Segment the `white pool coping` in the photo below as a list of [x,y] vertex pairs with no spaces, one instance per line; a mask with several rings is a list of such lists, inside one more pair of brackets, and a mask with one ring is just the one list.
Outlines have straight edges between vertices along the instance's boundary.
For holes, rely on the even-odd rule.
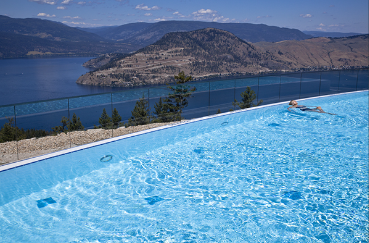
[[[33,163],[41,161],[47,159],[82,150],[97,146],[116,141],[148,133],[182,125],[200,121],[214,118],[248,111],[268,107],[284,104],[291,100],[285,101],[266,105],[248,108],[249,109],[242,109],[235,111],[226,112],[224,113],[207,116],[186,121],[182,121],[175,123],[145,130],[112,138],[107,139],[83,145],[78,146],[71,148],[43,155],[27,159],[14,162],[0,166],[0,172]],[[295,99],[298,101],[308,100],[313,99],[340,95],[353,93],[364,92],[368,92],[369,90],[362,90],[358,91],[349,92],[319,96],[312,97],[300,99]]]

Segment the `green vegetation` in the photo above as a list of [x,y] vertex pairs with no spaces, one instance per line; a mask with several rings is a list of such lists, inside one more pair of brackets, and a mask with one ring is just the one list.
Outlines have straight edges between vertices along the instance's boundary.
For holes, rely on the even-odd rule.
[[258,106],[263,102],[263,100],[259,100],[255,106],[253,102],[257,97],[254,91],[248,86],[247,87],[245,91],[241,93],[241,98],[242,96],[241,102],[238,102],[235,98],[235,102],[231,103],[235,106],[236,105],[240,107],[240,109],[246,109],[251,107]]
[[175,112],[176,118],[175,116],[175,120],[181,120],[181,115],[183,111],[184,108],[188,106],[188,99],[191,95],[196,89],[195,87],[191,87],[187,85],[184,84],[193,80],[191,76],[186,76],[183,71],[178,74],[178,75],[174,77],[176,81],[176,85],[172,86],[168,85],[168,87],[172,92],[173,93],[169,93],[167,100],[167,104],[169,104],[170,110]]
[[8,122],[4,124],[4,125],[0,130],[0,143],[11,141],[26,139],[32,138],[36,137],[37,138],[46,136],[50,134],[50,133],[44,130],[27,129],[27,130],[17,128],[19,127],[14,126],[14,118],[8,118]]
[[119,127],[119,125],[122,119],[118,112],[116,108],[114,108],[112,115],[112,121],[113,125],[115,128]]
[[[188,106],[188,100],[196,89],[189,86],[186,83],[192,80],[192,76],[186,76],[184,72],[180,72],[175,78],[176,82],[175,86],[168,85],[170,92],[164,99],[160,98],[158,103],[154,105],[154,116],[151,115],[149,106],[149,102],[144,95],[137,101],[134,108],[131,112],[132,116],[125,125],[130,126],[144,125],[153,122],[155,123],[164,122],[178,121],[182,119],[181,115],[184,108]],[[20,129],[14,125],[14,119],[9,117],[8,121],[0,130],[0,142],[4,142],[45,136],[53,134],[57,134],[63,132],[67,133],[72,131],[85,130],[79,117],[74,113],[71,120],[64,116],[61,119],[61,125],[52,127],[52,133],[44,130],[28,130]],[[99,120],[100,127],[95,126],[95,128],[99,128],[108,129],[117,128],[121,125],[122,118],[119,114],[117,108],[113,108],[112,117],[109,116],[105,108],[104,108]]]
[[106,129],[110,127],[112,123],[112,119],[111,118],[107,113],[105,108],[104,107],[101,117],[99,119],[100,129],[101,127],[105,129]]
[[134,108],[131,112],[132,115],[128,122],[128,126],[144,125],[150,123],[150,110],[148,105],[148,101],[143,95],[136,103],[135,107]]
[[74,113],[72,119],[72,121],[68,118],[64,116],[62,117],[61,121],[62,125],[60,126],[56,126],[52,128],[54,134],[56,134],[62,132],[69,132],[73,131],[82,130],[84,129],[84,127],[81,122],[79,117]]

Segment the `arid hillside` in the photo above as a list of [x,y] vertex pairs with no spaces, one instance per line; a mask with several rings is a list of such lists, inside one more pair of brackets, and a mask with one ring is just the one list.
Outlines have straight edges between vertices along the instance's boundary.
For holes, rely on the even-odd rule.
[[289,64],[289,69],[317,67],[343,67],[364,66],[368,66],[368,35],[363,35],[359,36],[342,38],[326,38],[322,37],[299,41],[285,41],[274,43],[261,42],[255,44],[255,45],[277,57],[284,62]]
[[327,38],[317,38],[300,41],[286,41],[275,43],[260,43],[252,44],[246,42],[226,31],[210,28],[188,32],[176,32],[167,34],[157,42],[130,55],[119,58],[115,58],[95,71],[86,74],[77,79],[78,84],[109,86],[121,86],[125,87],[142,85],[161,84],[173,81],[173,77],[181,71],[198,79],[211,76],[219,76],[241,74],[256,74],[268,72],[283,71],[310,70],[314,68],[341,68],[349,66],[368,66],[368,35],[346,38],[331,39]]

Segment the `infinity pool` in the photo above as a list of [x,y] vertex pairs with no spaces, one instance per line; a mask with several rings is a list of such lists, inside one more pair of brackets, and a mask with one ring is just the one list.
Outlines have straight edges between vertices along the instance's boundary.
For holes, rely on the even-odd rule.
[[302,105],[320,105],[326,111],[337,115],[287,111],[287,103],[218,116],[156,130],[103,144],[98,144],[79,150],[0,172],[0,242],[368,242],[368,91],[298,101]]

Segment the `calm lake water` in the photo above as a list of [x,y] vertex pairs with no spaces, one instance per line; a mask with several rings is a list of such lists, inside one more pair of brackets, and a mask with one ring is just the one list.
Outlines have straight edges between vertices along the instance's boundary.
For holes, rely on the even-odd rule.
[[76,80],[82,75],[91,70],[82,66],[83,63],[91,59],[93,57],[67,57],[65,58],[53,58],[31,59],[6,59],[0,60],[0,106],[4,105],[52,99],[91,94],[121,90],[118,88],[86,86],[76,84]]
[[[169,91],[162,87],[117,88],[77,85],[76,81],[80,75],[84,74],[90,70],[81,65],[91,57],[67,57],[69,58],[18,59],[0,60],[0,107],[0,125],[0,129],[7,120],[7,117],[13,117],[15,110],[17,115],[17,126],[26,129],[32,128],[48,130],[59,124],[62,116],[68,116],[68,108],[71,116],[75,112],[81,119],[86,129],[98,124],[98,120],[104,108],[110,115],[112,111],[111,100],[125,123],[131,116],[131,112],[134,108],[136,100],[144,95],[149,98],[150,109],[154,112],[154,105],[159,101],[159,97],[166,97]],[[223,112],[238,108],[231,103],[236,99],[240,100],[240,95],[248,85],[258,94],[258,98],[263,100],[263,105],[292,99],[359,90],[368,89],[368,70],[346,70],[338,71],[287,74],[280,76],[270,76],[234,79],[191,83],[197,90],[192,96],[188,106],[184,111],[183,116],[188,119],[214,114],[219,111]],[[70,97],[111,92],[122,90],[128,91],[123,92],[69,99],[61,99]],[[51,99],[60,99],[55,101],[39,102],[14,106],[3,106],[28,102],[43,101]]]

